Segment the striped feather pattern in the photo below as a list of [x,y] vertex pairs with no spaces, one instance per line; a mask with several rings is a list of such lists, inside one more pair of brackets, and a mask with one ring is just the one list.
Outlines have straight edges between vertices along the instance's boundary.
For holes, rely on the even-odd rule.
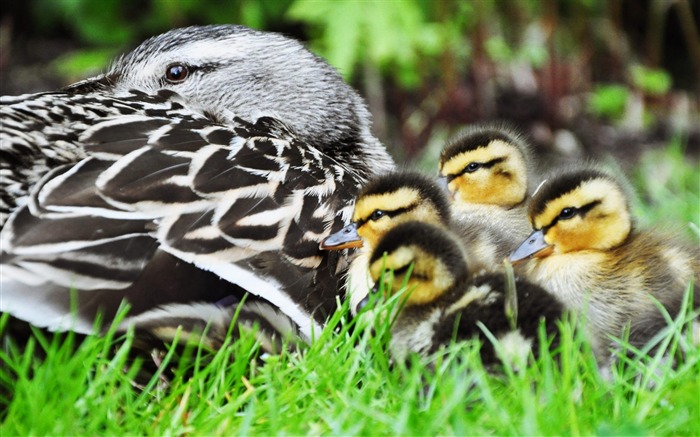
[[[96,150],[92,153],[96,156],[104,155],[112,158],[122,155],[135,147],[141,147],[145,138],[138,135],[137,127],[151,133],[158,126],[168,124],[182,113],[189,118],[198,115],[192,111],[184,109],[179,96],[168,90],[163,90],[152,96],[135,90],[118,98],[105,96],[101,93],[78,94],[67,92],[55,92],[16,96],[0,96],[0,118],[3,124],[0,133],[0,224],[4,224],[10,211],[26,201],[26,195],[32,186],[49,171],[63,164],[73,164],[87,157],[89,152],[84,148],[80,136],[90,132],[89,128],[112,116],[120,125],[122,116],[145,115],[150,122],[144,124],[143,117],[133,128],[132,135],[119,143],[109,142],[113,150]],[[108,130],[102,134],[104,141],[109,134]],[[159,113],[163,118],[152,118]]]
[[[371,131],[371,118],[362,99],[327,63],[290,38],[233,25],[183,27],[152,38],[114,62],[107,73],[54,92],[0,98],[0,244],[2,263],[0,310],[40,326],[90,333],[97,318],[109,323],[124,299],[132,307],[127,322],[159,336],[178,328],[207,325],[221,332],[238,302],[245,302],[239,326],[259,325],[263,331],[286,331],[309,339],[337,304],[337,277],[346,270],[345,258],[338,254],[318,251],[319,241],[349,220],[352,200],[360,184],[375,173],[390,169],[394,163]],[[165,72],[176,63],[189,71],[185,81],[170,81]]]
[[[79,288],[81,297],[86,290],[117,290],[131,287],[140,282],[143,270],[160,250],[260,296],[288,313],[307,338],[336,306],[337,254],[319,251],[319,242],[349,219],[351,200],[363,177],[312,146],[303,143],[279,120],[263,117],[253,124],[236,118],[228,128],[195,113],[187,116],[177,104],[167,103],[175,95],[165,94],[161,106],[179,109],[178,117],[148,116],[155,105],[152,97],[148,111],[137,105],[132,115],[108,119],[87,129],[80,137],[85,155],[75,164],[58,165],[34,185],[25,204],[14,211],[2,231],[3,264],[11,267],[14,277],[39,276],[65,288]],[[66,328],[63,321],[52,327]]]

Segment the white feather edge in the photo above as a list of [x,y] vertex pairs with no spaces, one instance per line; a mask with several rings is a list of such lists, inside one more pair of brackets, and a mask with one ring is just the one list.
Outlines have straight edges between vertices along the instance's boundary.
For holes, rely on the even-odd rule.
[[[185,304],[180,303],[164,305],[132,317],[128,317],[120,323],[120,328],[124,329],[130,326],[137,326],[151,323],[157,326],[159,321],[169,318],[183,318],[198,319],[212,326],[217,326],[226,329],[231,322],[234,315],[237,310],[237,305],[223,307],[211,302],[194,302]],[[261,316],[283,336],[296,332],[296,327],[284,314],[269,305],[256,301],[243,303],[245,310]],[[239,323],[246,322],[240,319]]]
[[315,321],[311,315],[305,311],[298,305],[284,292],[281,283],[271,278],[262,278],[257,276],[252,272],[242,267],[232,263],[218,261],[209,256],[200,255],[179,251],[167,245],[162,245],[161,249],[185,261],[193,264],[200,268],[218,275],[222,278],[241,287],[251,293],[268,301],[277,307],[297,324],[302,335],[307,342],[312,341],[315,335],[321,333],[322,325]]
[[[7,266],[2,265],[2,279],[0,283],[0,311],[9,313],[18,318],[27,321],[36,326],[48,329],[52,331],[65,331],[70,330],[83,334],[93,334],[97,331],[92,324],[81,318],[65,312],[65,299],[70,297],[70,291],[63,287],[46,283],[39,287],[14,280],[6,276]],[[56,305],[57,301],[61,304]]]

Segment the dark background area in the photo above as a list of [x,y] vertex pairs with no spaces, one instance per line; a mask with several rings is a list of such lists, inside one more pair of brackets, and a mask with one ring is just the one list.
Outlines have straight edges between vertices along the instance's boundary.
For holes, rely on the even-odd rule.
[[171,28],[196,24],[239,23],[260,29],[281,32],[301,40],[336,66],[365,96],[375,119],[375,130],[397,159],[432,167],[443,141],[461,126],[482,120],[505,119],[512,121],[529,133],[540,152],[555,159],[576,160],[589,156],[612,155],[631,165],[646,150],[665,146],[672,138],[680,138],[689,158],[696,160],[700,149],[700,38],[698,34],[700,2],[693,0],[486,0],[467,2],[400,0],[384,2],[323,2],[303,0],[256,1],[188,0],[36,0],[3,2],[0,20],[0,92],[5,95],[54,89],[102,71],[114,56],[137,45],[143,39]]

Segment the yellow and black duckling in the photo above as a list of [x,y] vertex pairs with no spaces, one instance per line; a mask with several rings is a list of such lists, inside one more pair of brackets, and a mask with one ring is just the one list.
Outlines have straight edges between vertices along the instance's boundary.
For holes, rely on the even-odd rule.
[[[572,310],[586,312],[592,343],[598,357],[605,358],[611,344],[610,336],[620,337],[627,325],[631,324],[630,341],[637,346],[643,346],[666,323],[651,297],[662,303],[674,318],[677,314],[685,291],[692,279],[697,284],[700,265],[697,246],[693,248],[653,231],[636,230],[630,211],[628,191],[624,185],[609,173],[593,168],[585,168],[562,173],[544,182],[529,204],[529,216],[534,231],[510,257],[513,262],[529,259],[526,268],[528,276],[554,294]],[[697,285],[694,292],[696,306],[700,300]]]
[[556,322],[562,315],[563,308],[556,298],[540,287],[516,277],[515,284],[518,317],[515,322],[506,315],[506,277],[498,273],[485,273],[474,276],[470,275],[464,252],[455,236],[441,228],[422,222],[407,222],[395,227],[383,237],[369,258],[371,278],[378,283],[383,276],[387,295],[393,295],[404,290],[394,323],[391,328],[390,350],[395,359],[402,360],[411,352],[426,356],[455,340],[478,338],[484,343],[480,352],[485,365],[498,363],[496,350],[482,329],[481,324],[500,342],[506,357],[522,361],[531,351],[537,354],[538,331],[542,319],[549,338],[557,336],[558,328]]
[[414,172],[393,172],[372,179],[358,194],[351,222],[348,226],[326,238],[321,245],[321,249],[336,250],[352,247],[361,247],[349,268],[346,289],[353,313],[361,300],[366,296],[373,285],[367,269],[369,256],[381,238],[391,229],[397,225],[408,221],[420,221],[453,230],[464,240],[469,242],[466,255],[474,271],[493,270],[508,254],[510,249],[503,251],[500,247],[508,247],[506,243],[510,239],[504,232],[491,226],[479,225],[470,221],[458,222],[452,220],[450,203],[446,193],[434,180],[420,173]]
[[534,161],[531,157],[530,147],[524,136],[514,128],[504,123],[489,123],[471,126],[449,141],[442,151],[439,162],[439,171],[453,197],[456,216],[461,220],[468,220],[506,230],[512,237],[508,253],[529,234],[530,228],[527,219],[526,201],[528,193],[528,182],[534,172]]

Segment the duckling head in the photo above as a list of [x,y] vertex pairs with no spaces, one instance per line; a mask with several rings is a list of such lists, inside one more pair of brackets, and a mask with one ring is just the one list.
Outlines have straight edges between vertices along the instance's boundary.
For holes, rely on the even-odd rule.
[[405,286],[408,291],[404,305],[424,305],[433,302],[468,276],[467,264],[462,250],[453,237],[445,229],[428,223],[412,221],[400,224],[386,233],[370,256],[369,269],[373,281],[377,284],[383,278],[387,295],[394,295]]
[[435,181],[420,173],[414,172],[394,172],[373,179],[358,193],[351,224],[326,238],[321,244],[322,249],[335,250],[366,245],[370,251],[388,231],[399,224],[409,221],[419,221],[447,227],[450,220],[450,211],[449,202],[444,192]]
[[521,134],[505,124],[487,124],[470,127],[448,142],[441,154],[439,164],[440,175],[445,178],[449,190],[456,201],[465,204],[482,204],[495,205],[508,208],[523,202],[527,194],[528,176],[529,149]]
[[553,254],[561,254],[584,250],[605,251],[619,246],[626,240],[632,229],[632,221],[625,188],[610,175],[597,169],[580,169],[575,171],[565,173],[545,181],[533,197],[529,206],[529,219],[535,231],[510,256],[511,261],[518,261],[531,257],[543,257]]

